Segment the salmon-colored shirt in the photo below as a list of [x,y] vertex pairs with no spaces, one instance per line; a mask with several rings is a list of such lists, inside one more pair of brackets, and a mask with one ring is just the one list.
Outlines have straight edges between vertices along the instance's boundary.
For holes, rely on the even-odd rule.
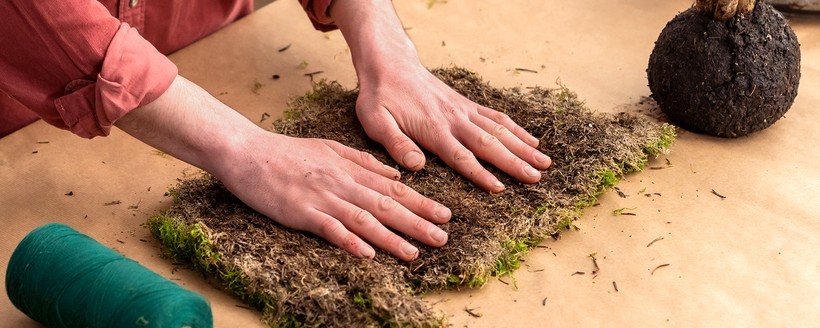
[[[177,74],[177,67],[164,56],[177,50],[252,12],[253,0],[2,0],[0,4],[0,137],[24,126],[39,117],[51,124],[86,138],[108,135],[115,121],[133,109],[151,102],[165,92]],[[317,29],[326,31],[336,28],[328,12],[331,0],[299,0]]]

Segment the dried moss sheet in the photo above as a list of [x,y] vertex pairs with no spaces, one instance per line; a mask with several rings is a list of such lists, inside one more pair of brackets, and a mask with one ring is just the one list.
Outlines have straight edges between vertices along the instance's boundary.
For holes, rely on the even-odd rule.
[[[553,158],[553,165],[537,185],[520,184],[497,170],[492,170],[508,188],[498,195],[486,193],[455,173],[430,153],[426,168],[417,173],[403,172],[402,182],[451,208],[454,217],[441,227],[449,233],[449,243],[440,249],[414,243],[421,251],[420,258],[405,264],[384,253],[378,253],[374,261],[358,259],[314,236],[285,228],[245,206],[212,177],[206,176],[183,181],[171,191],[176,201],[169,211],[150,220],[151,230],[174,260],[187,260],[217,279],[222,285],[262,311],[264,319],[272,326],[317,326],[340,327],[378,326],[442,326],[445,314],[435,312],[418,294],[433,289],[482,285],[493,275],[507,274],[518,268],[520,257],[528,248],[572,225],[583,209],[594,204],[598,194],[617,183],[619,176],[640,170],[650,158],[667,148],[674,140],[674,127],[623,113],[616,115],[596,114],[585,108],[575,95],[565,88],[552,89],[534,88],[526,90],[493,88],[469,71],[457,67],[433,71],[444,81],[475,102],[504,112],[541,140],[540,149]],[[381,146],[367,139],[355,116],[356,90],[347,90],[335,83],[317,83],[313,92],[293,100],[285,119],[274,124],[275,131],[295,136],[334,139],[354,148],[369,151],[385,163],[394,163]]]

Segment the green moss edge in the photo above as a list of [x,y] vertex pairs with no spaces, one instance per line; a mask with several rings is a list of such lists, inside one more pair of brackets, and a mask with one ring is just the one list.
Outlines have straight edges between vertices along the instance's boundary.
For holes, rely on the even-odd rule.
[[[274,300],[263,294],[249,291],[249,279],[240,269],[226,265],[223,261],[221,255],[211,245],[206,226],[199,223],[191,224],[186,223],[181,219],[165,212],[148,219],[148,227],[152,235],[161,242],[163,254],[173,261],[183,263],[190,263],[195,268],[217,278],[224,289],[236,295],[246,303],[263,312],[270,311],[275,304]],[[275,323],[277,327],[306,327],[303,323],[292,317],[286,316],[279,322]],[[178,195],[173,189],[168,193],[175,197],[175,202],[178,202]]]
[[[554,231],[547,236],[529,236],[519,239],[508,239],[502,242],[502,252],[496,260],[495,265],[489,272],[478,272],[465,276],[452,275],[448,279],[448,287],[462,287],[475,288],[482,287],[492,277],[499,277],[509,276],[512,280],[513,286],[517,287],[515,283],[514,271],[520,268],[522,257],[548,237],[557,237],[560,231],[576,228],[573,222],[581,217],[584,210],[596,204],[600,195],[617,185],[623,176],[643,170],[650,159],[658,156],[672,145],[676,138],[676,128],[669,124],[663,124],[658,138],[651,140],[642,147],[643,156],[639,157],[636,162],[626,162],[620,163],[618,169],[610,169],[596,172],[595,175],[599,181],[598,185],[593,192],[579,197],[573,208],[561,213]],[[549,208],[553,208],[555,204],[543,204],[534,211],[535,216],[545,213]]]
[[[148,227],[153,236],[161,242],[163,254],[173,261],[181,263],[191,263],[194,268],[202,271],[217,279],[224,289],[236,295],[245,302],[265,314],[275,310],[276,304],[275,300],[261,293],[249,291],[249,279],[240,269],[232,267],[226,264],[219,253],[211,245],[206,226],[199,223],[188,224],[178,217],[171,215],[166,212],[149,218]],[[399,322],[389,313],[383,310],[374,308],[370,299],[365,293],[358,291],[351,296],[351,300],[356,306],[365,311],[381,327],[412,327],[410,324]],[[308,323],[294,315],[285,314],[274,322],[266,322],[270,327],[287,327],[291,328],[314,327],[319,327],[322,323]],[[430,319],[423,327],[445,327],[446,317],[442,315]],[[169,194],[175,195],[174,191]]]

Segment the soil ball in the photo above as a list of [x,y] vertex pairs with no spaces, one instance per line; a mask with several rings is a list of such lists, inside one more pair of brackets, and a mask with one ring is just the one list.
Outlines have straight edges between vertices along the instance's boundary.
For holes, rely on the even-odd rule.
[[650,57],[647,73],[652,96],[666,115],[676,124],[688,130],[723,137],[739,137],[767,128],[783,116],[791,106],[797,94],[800,75],[800,49],[796,36],[782,15],[763,1],[759,1],[751,13],[738,15],[725,21],[720,21],[693,8],[681,13],[668,23],[661,33]]

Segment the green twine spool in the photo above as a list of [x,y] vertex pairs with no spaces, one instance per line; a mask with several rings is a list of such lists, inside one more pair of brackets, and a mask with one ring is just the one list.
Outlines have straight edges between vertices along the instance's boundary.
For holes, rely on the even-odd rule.
[[9,298],[15,306],[31,318],[50,327],[185,327],[196,328],[213,326],[211,310],[207,301],[200,295],[185,289],[69,227],[61,224],[48,224],[29,233],[17,247],[10,259],[6,275],[6,287]]

